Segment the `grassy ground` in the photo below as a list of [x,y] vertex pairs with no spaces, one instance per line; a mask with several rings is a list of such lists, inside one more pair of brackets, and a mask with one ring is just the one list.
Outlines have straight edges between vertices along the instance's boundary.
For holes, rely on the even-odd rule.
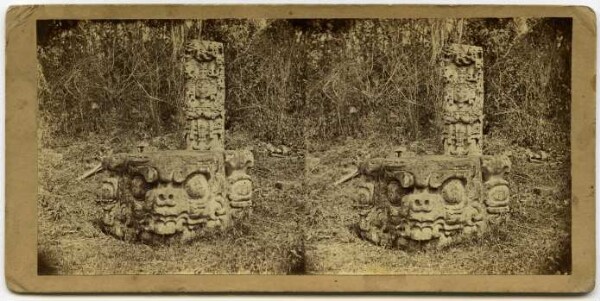
[[[38,203],[38,265],[40,274],[186,274],[209,273],[248,273],[277,274],[302,273],[304,268],[302,239],[299,233],[298,192],[293,189],[281,190],[274,187],[277,180],[294,180],[303,173],[304,165],[302,156],[293,155],[283,158],[269,157],[265,152],[255,151],[256,166],[250,171],[255,181],[253,214],[237,226],[224,233],[205,238],[186,244],[177,244],[158,246],[125,243],[102,233],[98,225],[101,210],[95,203],[95,192],[99,188],[100,174],[81,182],[75,179],[86,170],[87,160],[96,156],[101,148],[117,149],[120,145],[134,145],[126,141],[105,142],[93,137],[86,141],[71,142],[66,145],[40,149],[39,161],[40,183]],[[245,146],[253,146],[246,138],[229,141],[230,148]]]
[[[125,243],[102,233],[97,225],[101,210],[95,203],[95,192],[99,188],[101,174],[80,182],[76,180],[105,150],[126,151],[134,145],[133,141],[118,140],[107,141],[94,137],[80,141],[72,141],[39,150],[38,249],[38,265],[40,274],[184,274],[207,273],[344,274],[543,274],[569,273],[570,269],[570,171],[567,153],[550,152],[550,159],[543,163],[531,163],[526,159],[525,150],[517,147],[506,147],[502,140],[487,139],[484,153],[491,154],[512,150],[513,169],[508,178],[512,190],[510,215],[479,238],[439,250],[412,250],[384,249],[359,239],[353,229],[358,217],[352,194],[353,180],[334,187],[333,183],[364,158],[386,156],[395,145],[386,139],[348,140],[308,146],[307,153],[297,151],[283,158],[269,156],[264,150],[264,144],[240,134],[228,134],[227,148],[233,149],[249,146],[254,148],[256,166],[250,171],[255,181],[253,214],[237,226],[223,233],[184,244],[157,246]],[[407,146],[418,153],[438,153],[438,141],[424,140]],[[162,137],[153,143],[162,149],[176,148],[175,137]],[[274,186],[277,181],[291,181],[303,185],[292,185],[279,189]]]
[[[382,139],[366,140],[348,140],[327,146],[316,147],[307,154],[307,189],[311,211],[309,224],[314,226],[307,229],[306,240],[307,273],[316,274],[536,274],[566,273],[570,271],[570,185],[568,157],[564,154],[553,153],[550,160],[544,164],[529,163],[525,156],[525,150],[517,147],[505,147],[502,141],[489,141],[485,153],[492,154],[511,149],[513,156],[513,169],[508,178],[512,190],[510,215],[481,237],[442,249],[413,250],[383,249],[358,238],[353,227],[357,220],[357,210],[352,195],[353,181],[335,187],[331,184],[348,172],[357,161],[370,155],[374,157],[391,153],[394,145]],[[421,153],[437,152],[436,141],[423,141],[409,145],[409,149]]]

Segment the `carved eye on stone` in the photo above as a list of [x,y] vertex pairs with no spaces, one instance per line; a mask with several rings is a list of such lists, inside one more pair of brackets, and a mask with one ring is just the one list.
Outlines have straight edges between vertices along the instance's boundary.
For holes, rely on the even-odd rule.
[[402,188],[409,188],[413,186],[414,184],[414,177],[412,174],[405,172],[401,174],[399,178],[400,182],[399,182]]
[[234,183],[232,189],[235,194],[242,196],[246,196],[252,193],[252,184],[250,180],[244,179],[245,180],[241,180]]
[[208,191],[208,184],[207,180],[205,176],[201,174],[197,174],[188,179],[184,186],[187,193],[191,198],[202,198],[207,195]]
[[442,196],[447,203],[452,204],[458,204],[465,200],[466,196],[465,188],[462,181],[457,179],[451,179],[445,183],[442,189]]
[[509,195],[509,190],[507,186],[501,185],[502,186],[497,186],[490,189],[489,194],[490,198],[494,201],[498,202],[502,202],[507,200]]
[[403,195],[404,197],[405,191],[398,181],[394,180],[393,180],[388,183],[386,193],[387,191],[387,196],[389,201],[393,204],[397,204],[401,202]]
[[101,189],[100,196],[101,198],[107,200],[111,200],[116,198],[116,187],[112,184],[114,183],[106,182],[104,183],[103,184]]
[[145,197],[146,192],[148,189],[148,185],[145,181],[141,175],[136,175],[131,181],[131,192],[134,197],[140,199]]

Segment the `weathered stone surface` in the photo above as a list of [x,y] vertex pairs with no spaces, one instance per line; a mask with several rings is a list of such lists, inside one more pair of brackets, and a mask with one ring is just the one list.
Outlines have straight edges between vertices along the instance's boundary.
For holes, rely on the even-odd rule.
[[444,153],[450,155],[480,155],[482,150],[483,98],[484,94],[483,79],[483,55],[482,48],[468,45],[452,44],[443,49],[441,58],[443,66],[444,96],[443,100],[444,118],[443,139]]
[[225,156],[225,166],[227,181],[229,187],[227,195],[230,203],[230,207],[234,216],[238,216],[240,212],[252,206],[252,199],[253,185],[252,178],[247,173],[247,169],[254,166],[254,158],[252,153],[246,149],[241,151],[226,151]]
[[185,240],[201,234],[203,230],[214,228],[225,228],[230,224],[232,215],[251,206],[252,182],[245,169],[253,163],[252,153],[228,151],[229,157],[245,158],[237,164],[231,164],[222,151],[166,151],[141,154],[118,154],[105,160],[104,164],[110,175],[104,182],[99,198],[103,206],[104,215],[102,220],[105,231],[121,239],[130,240],[138,239],[151,240],[173,237]]
[[457,235],[482,232],[486,225],[485,221],[486,213],[483,198],[481,164],[479,157],[454,158],[446,156],[417,156],[404,158],[384,159],[376,159],[368,161],[361,168],[362,172],[374,186],[372,196],[365,191],[366,199],[373,198],[369,202],[373,204],[373,208],[362,213],[358,228],[362,237],[380,245],[396,245],[398,240],[429,241],[444,243]]
[[224,150],[224,117],[225,85],[223,44],[218,42],[195,40],[186,43],[185,54],[185,90],[186,142],[186,148],[192,150]]
[[509,212],[510,192],[508,181],[504,180],[504,175],[511,170],[511,162],[507,156],[500,155],[498,156],[482,156],[482,166],[485,194],[485,201],[488,213],[494,215]]

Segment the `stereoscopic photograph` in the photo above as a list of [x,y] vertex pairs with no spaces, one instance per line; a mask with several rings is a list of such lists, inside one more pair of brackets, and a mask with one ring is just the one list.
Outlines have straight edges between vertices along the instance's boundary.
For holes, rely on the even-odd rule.
[[276,19],[132,20],[54,19],[37,21],[37,92],[38,110],[37,275],[210,274],[405,275],[551,275],[571,273],[571,94],[572,18],[519,18],[373,19]]

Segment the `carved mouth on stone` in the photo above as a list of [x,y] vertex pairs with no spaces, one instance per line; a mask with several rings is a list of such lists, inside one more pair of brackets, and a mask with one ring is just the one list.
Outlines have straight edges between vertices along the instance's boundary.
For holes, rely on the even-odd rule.
[[185,211],[178,214],[162,214],[154,212],[151,216],[151,220],[149,221],[151,226],[151,231],[157,234],[162,235],[171,235],[182,231],[191,224],[200,224],[203,220],[199,221],[189,216],[188,212]]
[[408,221],[412,224],[416,224],[431,225],[441,223],[445,222],[444,221],[443,217],[437,216],[438,217],[433,216],[429,217],[430,216],[410,216]]
[[412,224],[409,229],[409,234],[411,239],[419,241],[424,241],[429,240],[440,237],[440,231],[439,231],[442,226],[442,224],[436,221],[437,222],[417,222]]
[[209,213],[204,211],[208,206],[200,206],[196,208],[195,207],[195,211],[203,211],[199,214],[191,214],[185,211],[177,214],[167,213],[156,211],[152,214],[154,220],[166,222],[171,221],[177,221],[179,218],[190,224],[198,224],[204,222],[210,215]]
[[499,206],[489,207],[487,208],[487,212],[493,214],[497,214],[506,213],[510,211],[510,209],[508,205],[508,201],[507,204],[504,206]]
[[509,205],[509,201],[508,199],[506,200],[499,201],[493,200],[486,200],[485,203],[488,207],[502,207],[507,206]]
[[205,215],[199,216],[191,216],[186,212],[176,215],[152,214],[152,218],[150,222],[152,226],[151,231],[157,234],[162,235],[170,235],[183,231],[185,227],[195,227],[204,224],[208,221]]
[[153,225],[153,229],[156,234],[163,235],[170,235],[174,234],[180,230],[181,228],[177,223],[176,221],[169,221],[165,222],[159,221],[155,221]]
[[194,204],[192,208],[176,208],[168,206],[154,206],[152,214],[158,216],[166,216],[164,217],[173,216],[188,215],[194,215],[189,212],[204,212],[208,206],[205,202],[201,204]]
[[176,222],[180,219],[185,220],[187,217],[187,213],[175,215],[169,215],[156,213],[152,215],[154,221],[165,222],[163,223],[170,222]]
[[424,228],[432,228],[436,223],[432,221],[416,221],[412,220],[411,227]]
[[410,230],[410,237],[411,239],[419,241],[430,240],[435,237],[434,236],[434,231],[433,227],[428,226],[430,227],[411,227]]

